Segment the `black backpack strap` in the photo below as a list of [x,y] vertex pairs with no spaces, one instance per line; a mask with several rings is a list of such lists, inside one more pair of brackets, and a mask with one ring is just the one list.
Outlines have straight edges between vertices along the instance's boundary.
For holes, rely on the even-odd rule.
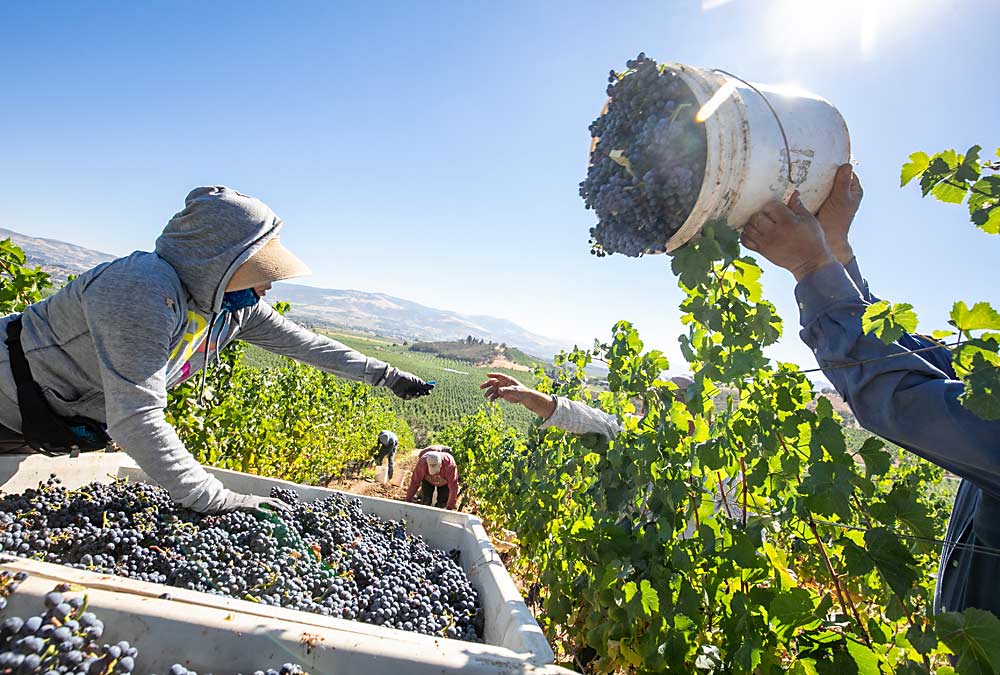
[[[45,399],[42,389],[34,380],[21,343],[22,325],[21,315],[8,322],[5,344],[9,351],[10,365],[16,386],[18,403],[21,419],[22,434],[27,444],[37,451],[50,455],[56,455],[103,448],[109,440],[101,425],[93,421],[81,418],[65,419],[56,414]],[[95,437],[92,441],[82,438],[71,429],[75,425],[81,427]]]

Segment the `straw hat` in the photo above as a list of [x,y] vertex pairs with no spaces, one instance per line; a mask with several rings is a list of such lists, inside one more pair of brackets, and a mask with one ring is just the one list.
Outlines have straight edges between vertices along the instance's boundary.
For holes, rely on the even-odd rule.
[[243,290],[276,281],[309,275],[311,271],[306,264],[285,248],[280,242],[279,237],[274,237],[265,244],[263,248],[251,257],[237,269],[227,285],[226,292]]

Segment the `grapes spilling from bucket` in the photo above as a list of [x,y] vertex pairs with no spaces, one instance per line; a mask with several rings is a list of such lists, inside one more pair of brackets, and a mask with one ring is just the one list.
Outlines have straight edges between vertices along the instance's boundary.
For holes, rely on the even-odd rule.
[[636,59],[628,61],[624,72],[611,71],[607,91],[609,99],[605,111],[589,127],[594,140],[587,177],[580,185],[580,194],[587,208],[596,212],[598,224],[591,229],[591,253],[601,256],[617,252],[631,257],[665,251],[666,242],[679,230],[693,209],[701,188],[706,162],[706,138],[704,125],[695,121],[699,106],[691,90],[673,71],[640,53]]
[[[85,675],[110,675],[135,673],[140,650],[127,641],[112,642],[105,630],[104,622],[92,611],[88,610],[86,596],[70,593],[70,586],[63,584],[44,596],[40,613],[26,618],[4,614],[0,623],[0,673],[8,674]],[[2,571],[0,575],[0,593],[5,599],[27,578],[27,574]],[[302,668],[295,664],[286,663],[279,667],[254,671],[254,675],[304,675]],[[198,675],[181,664],[173,664],[168,672],[172,675]]]
[[205,517],[171,502],[166,490],[149,484],[120,481],[110,484],[94,483],[69,492],[53,477],[35,489],[0,498],[0,550],[11,554],[134,579],[427,634],[479,642],[483,633],[483,612],[477,594],[459,563],[459,551],[446,552],[432,548],[421,538],[408,534],[401,523],[362,513],[359,500],[338,494],[306,504],[289,490],[273,489],[271,495],[290,504],[290,515],[239,512]]

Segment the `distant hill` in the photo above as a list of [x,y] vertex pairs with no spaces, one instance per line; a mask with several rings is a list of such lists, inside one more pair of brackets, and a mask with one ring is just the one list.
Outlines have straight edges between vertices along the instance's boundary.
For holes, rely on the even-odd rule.
[[0,227],[0,239],[10,238],[26,253],[27,263],[31,266],[39,266],[58,282],[64,281],[67,276],[79,274],[97,265],[113,259],[117,256],[89,249],[72,244],[56,240],[29,236]]
[[515,345],[527,352],[549,357],[568,345],[529,331],[509,320],[481,315],[469,315],[428,307],[415,302],[384,294],[352,290],[331,290],[279,282],[269,295],[292,304],[292,318],[318,326],[336,329],[362,329],[370,334],[412,341],[445,341],[460,340],[469,335],[479,336],[494,342]]
[[479,366],[486,366],[516,370],[532,370],[538,365],[551,367],[551,364],[515,348],[509,348],[503,343],[486,342],[468,335],[465,340],[424,342],[417,342],[408,346],[410,351],[434,354],[439,357],[456,360]]
[[[509,320],[483,315],[470,315],[428,307],[415,302],[383,294],[352,290],[325,289],[279,282],[269,295],[269,299],[283,300],[292,304],[291,318],[319,327],[356,331],[371,335],[410,341],[442,341],[461,340],[470,334],[498,343],[505,343],[547,358],[569,345],[532,332]],[[0,227],[0,238],[10,238],[25,251],[29,264],[42,267],[59,284],[70,274],[78,274],[118,256],[56,240],[34,237]]]

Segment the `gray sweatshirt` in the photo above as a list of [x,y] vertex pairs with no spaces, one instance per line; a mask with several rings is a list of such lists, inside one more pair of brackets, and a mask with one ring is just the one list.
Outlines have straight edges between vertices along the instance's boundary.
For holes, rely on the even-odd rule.
[[[168,389],[198,372],[235,337],[343,377],[372,384],[383,384],[388,365],[302,328],[276,313],[266,302],[230,313],[221,309],[225,288],[238,267],[280,232],[282,222],[263,202],[224,187],[201,187],[188,194],[185,209],[174,216],[156,242],[155,253],[138,252],[88,270],[50,298],[24,309],[22,343],[33,374],[55,412],[65,416],[80,415],[108,424],[108,434],[181,504],[202,511],[216,510],[228,492],[195,461],[164,417]],[[0,422],[18,432],[21,427],[7,349],[0,340]],[[10,316],[0,320],[0,335],[5,335]]]

